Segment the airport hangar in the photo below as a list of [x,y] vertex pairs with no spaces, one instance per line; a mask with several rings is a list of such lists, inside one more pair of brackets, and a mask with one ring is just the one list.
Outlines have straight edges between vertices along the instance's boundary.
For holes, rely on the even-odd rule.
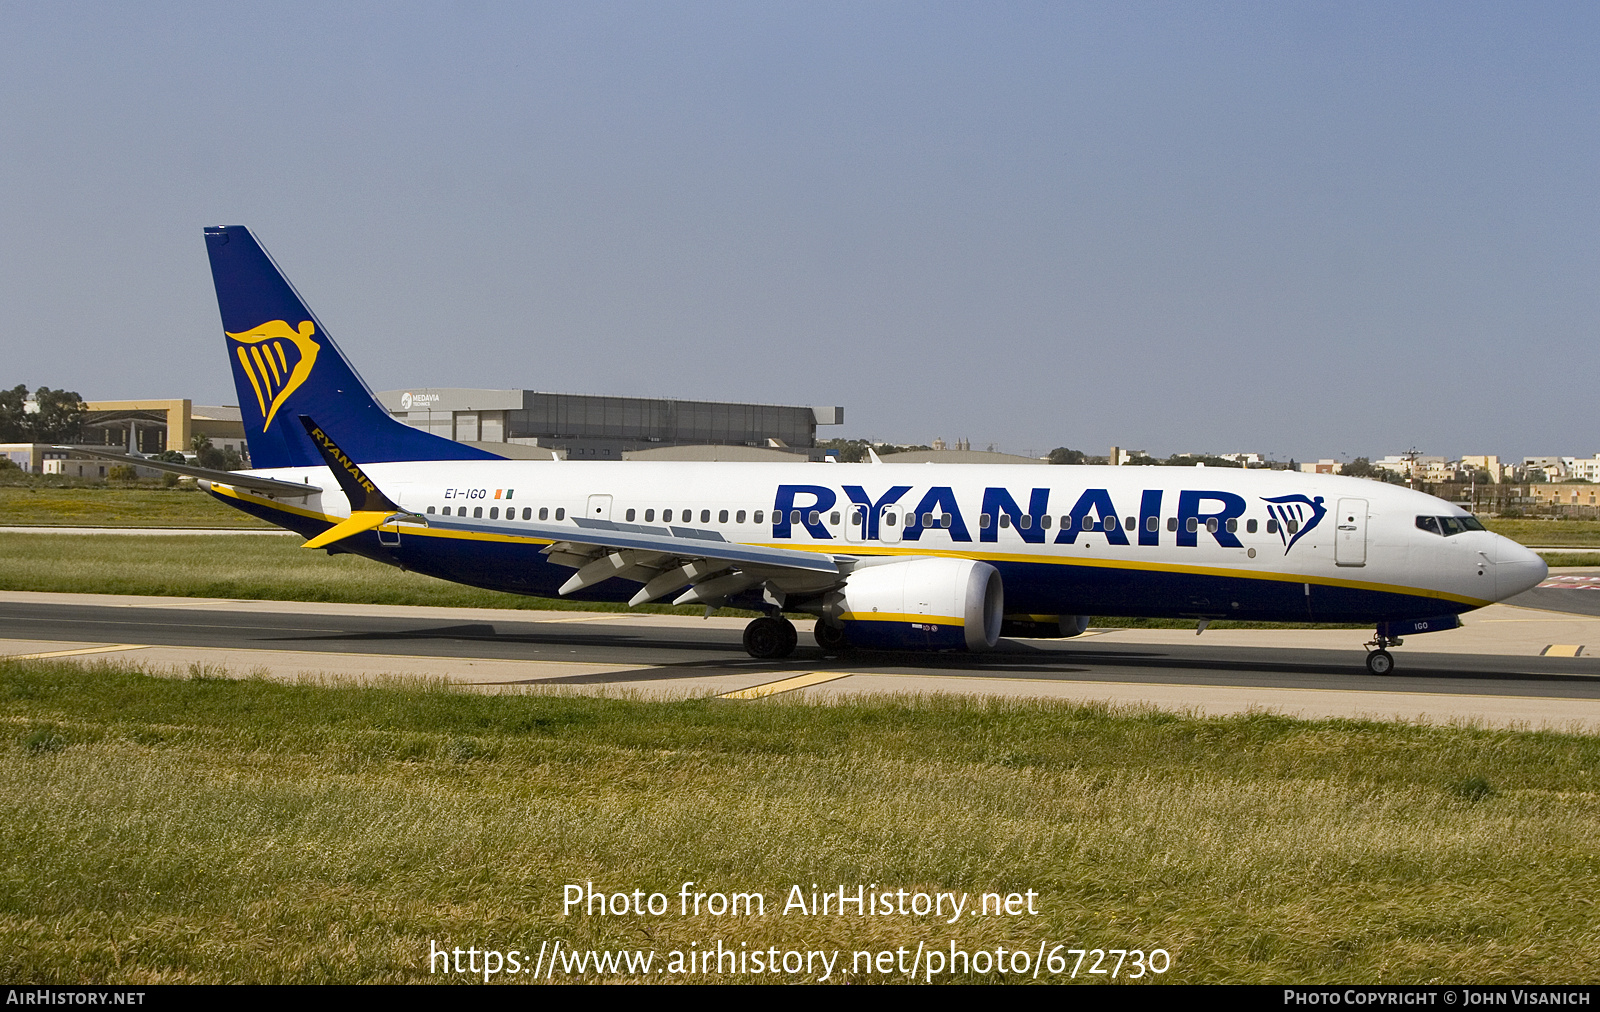
[[[818,425],[843,425],[844,408],[548,393],[525,390],[414,387],[377,393],[379,403],[406,424],[510,458],[547,459],[552,453],[564,459],[749,460],[822,460],[825,452],[815,444]],[[168,449],[189,451],[193,436],[206,435],[218,449],[249,450],[238,407],[197,407],[188,399],[87,402],[84,446],[116,446],[134,454],[153,455]],[[25,470],[104,478],[104,462],[42,444],[8,446],[2,448]]]

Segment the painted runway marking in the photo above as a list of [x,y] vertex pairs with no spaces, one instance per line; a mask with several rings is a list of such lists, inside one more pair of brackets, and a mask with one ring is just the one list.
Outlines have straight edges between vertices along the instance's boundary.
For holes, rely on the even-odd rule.
[[1584,645],[1550,645],[1545,647],[1539,656],[1560,657],[1577,657],[1581,655],[1584,649]]
[[15,660],[51,658],[145,649],[149,649],[151,645],[147,644],[116,644],[94,647],[25,654],[12,654],[4,655],[4,659]]
[[727,693],[721,694],[719,698],[732,699],[754,699],[816,685],[848,677],[854,673],[848,672],[816,671],[803,673],[799,675]]

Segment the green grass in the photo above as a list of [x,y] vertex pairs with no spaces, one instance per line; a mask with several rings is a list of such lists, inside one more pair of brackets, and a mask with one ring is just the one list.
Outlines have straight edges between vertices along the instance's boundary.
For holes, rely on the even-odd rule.
[[[0,854],[0,977],[33,982],[426,981],[429,945],[538,949],[539,943],[666,950],[715,943],[852,950],[929,944],[1037,949],[1038,943],[1170,950],[1170,982],[1532,982],[1594,979],[1600,967],[1592,899],[1600,882],[1599,738],[1255,715],[1211,720],[1059,703],[936,698],[864,698],[834,705],[694,699],[670,703],[546,694],[486,696],[422,687],[343,688],[210,678],[154,679],[127,666],[0,661]],[[778,915],[791,883],[979,892],[1038,890],[1038,917],[933,920]],[[708,891],[759,890],[769,898],[767,918],[562,916],[563,884],[676,894],[685,879]]]
[[1547,551],[1538,553],[1550,567],[1595,567],[1600,566],[1600,552],[1579,553],[1575,552],[1558,552]]
[[0,526],[176,527],[217,528],[269,528],[273,526],[219,502],[194,486],[123,488],[37,481],[25,484],[0,484]]
[[[131,535],[31,534],[0,532],[0,590],[194,597],[495,608],[606,611],[628,610],[623,604],[529,597],[478,589],[391,567],[349,554],[330,556],[323,551],[303,549],[299,538],[246,535]],[[646,605],[637,610],[699,615],[704,608]],[[731,608],[725,614],[744,614]]]
[[1546,520],[1481,518],[1486,528],[1525,545],[1540,546],[1585,548],[1600,548],[1600,521],[1576,520]]

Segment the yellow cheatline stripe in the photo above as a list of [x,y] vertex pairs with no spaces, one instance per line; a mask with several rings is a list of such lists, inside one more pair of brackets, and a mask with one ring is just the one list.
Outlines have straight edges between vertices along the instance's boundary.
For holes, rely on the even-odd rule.
[[[1431,589],[1290,573],[1273,573],[1219,566],[1193,566],[1125,560],[1082,559],[1007,553],[982,553],[916,548],[887,549],[875,546],[873,551],[862,551],[861,544],[792,544],[772,542],[736,542],[742,544],[836,555],[942,557],[994,562],[999,561],[1225,577],[1264,581],[1310,584],[1408,595],[1465,604],[1474,608],[1486,606],[1495,602]],[[550,539],[515,535],[500,535],[430,529],[408,525],[402,528],[407,535],[497,542],[552,543]],[[213,485],[217,493],[302,516],[337,524],[345,518],[302,509]],[[575,530],[573,540],[581,540],[581,534]]]
[[1541,650],[1541,656],[1562,657],[1579,657],[1584,649],[1583,645],[1550,645]]
[[731,699],[754,699],[795,690],[849,677],[853,672],[825,672],[809,672],[776,681],[722,694],[718,698]]
[[94,647],[25,654],[12,654],[4,655],[4,659],[11,660],[40,659],[134,650],[150,648],[148,644],[116,644]]
[[873,612],[856,613],[848,612],[839,616],[843,621],[872,621],[964,626],[964,620],[960,618],[932,615]]
[[[1221,566],[1195,566],[1127,560],[1111,560],[990,552],[985,553],[937,549],[872,547],[868,552],[858,543],[836,546],[812,543],[794,544],[753,542],[768,547],[846,555],[942,557],[994,562],[999,561],[1229,577],[1233,578],[1330,586],[1395,593],[1432,598],[1482,607],[1495,602],[1430,589],[1289,573],[1275,573]],[[840,546],[851,551],[837,551]]]
[[[335,525],[341,524],[349,518],[336,515],[331,515],[263,497],[234,487],[213,483],[212,490],[214,494],[243,501],[259,506]],[[427,537],[512,543],[551,544],[551,539],[531,537],[523,535],[496,535],[473,532],[449,531],[425,528],[417,524],[401,522],[401,530],[407,537]]]

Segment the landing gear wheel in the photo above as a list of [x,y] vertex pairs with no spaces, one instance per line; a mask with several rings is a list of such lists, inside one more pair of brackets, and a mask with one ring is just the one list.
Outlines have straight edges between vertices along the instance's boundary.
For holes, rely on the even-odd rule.
[[775,659],[787,656],[793,651],[797,643],[798,635],[792,624],[785,620],[769,617],[762,617],[754,620],[747,625],[743,635],[743,645],[751,656],[758,659]]
[[834,626],[820,620],[816,624],[814,630],[814,637],[818,645],[825,650],[834,651],[844,648],[848,639],[846,632],[843,628]]
[[1377,676],[1389,675],[1393,671],[1394,661],[1392,655],[1382,648],[1369,652],[1366,658],[1366,667],[1370,674]]

